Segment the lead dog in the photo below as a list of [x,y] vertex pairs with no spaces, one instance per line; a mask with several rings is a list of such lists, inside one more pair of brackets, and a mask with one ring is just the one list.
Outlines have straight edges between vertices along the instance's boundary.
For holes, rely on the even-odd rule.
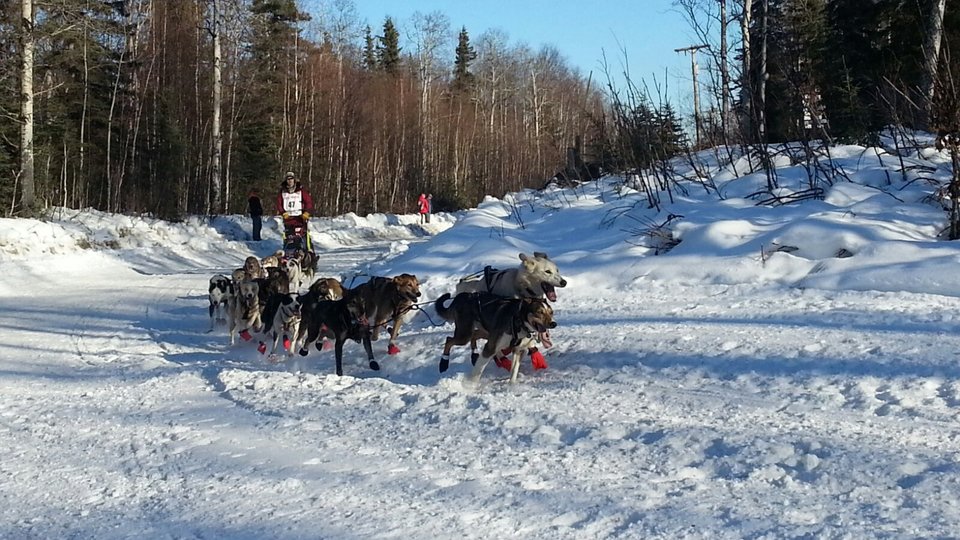
[[538,298],[545,297],[552,302],[557,300],[556,287],[564,288],[567,282],[560,274],[556,264],[544,252],[534,252],[533,258],[521,252],[519,256],[521,263],[519,267],[505,270],[499,270],[486,266],[482,276],[476,275],[466,277],[460,280],[456,288],[456,293],[471,292],[485,292],[508,298]]
[[[546,298],[553,303],[557,300],[556,287],[566,287],[567,282],[560,274],[556,264],[544,252],[534,252],[533,257],[520,253],[521,264],[518,268],[503,270],[486,267],[481,275],[472,275],[461,279],[456,288],[456,292],[485,292],[509,298]],[[535,369],[545,369],[548,365],[537,347],[530,347],[531,360]],[[550,337],[546,334],[539,339],[548,342]],[[498,359],[497,365],[502,365]]]
[[208,295],[209,304],[210,332],[214,329],[217,322],[223,321],[224,322],[228,321],[229,315],[229,298],[233,296],[234,290],[233,284],[230,278],[221,274],[212,276],[209,282]]
[[296,341],[299,345],[299,354],[305,357],[308,353],[308,348],[311,343],[317,342],[317,349],[322,351],[321,344],[317,340],[322,337],[334,339],[336,374],[341,377],[343,373],[342,365],[343,345],[348,339],[362,343],[368,357],[369,367],[377,372],[381,367],[374,359],[370,337],[370,330],[365,311],[362,297],[354,295],[334,301],[320,299],[316,293],[312,291],[299,297],[302,307],[303,318]]
[[[435,301],[435,307],[438,314],[447,321],[455,323],[454,335],[446,339],[439,368],[442,373],[448,368],[450,351],[454,345],[463,345],[471,341],[474,365],[470,378],[475,381],[479,379],[488,362],[496,355],[507,349],[512,349],[513,357],[510,382],[515,383],[518,377],[520,360],[525,352],[536,345],[538,336],[545,336],[548,330],[556,327],[552,308],[545,300],[532,298],[512,299],[482,293],[459,293],[447,307],[443,304],[451,297],[447,292]],[[478,359],[475,352],[477,339],[487,339]]]
[[402,274],[391,278],[374,277],[369,281],[356,287],[349,294],[361,295],[371,326],[371,340],[378,340],[380,327],[392,321],[388,350],[388,354],[396,354],[401,351],[395,343],[405,314],[412,309],[417,300],[421,295],[419,288],[419,282],[416,276],[411,274]]

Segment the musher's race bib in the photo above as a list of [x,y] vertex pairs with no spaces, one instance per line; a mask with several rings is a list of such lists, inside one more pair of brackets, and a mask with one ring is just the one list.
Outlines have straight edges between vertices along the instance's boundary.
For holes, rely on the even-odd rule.
[[288,192],[282,192],[283,206],[283,211],[290,216],[301,216],[303,209],[303,202],[301,194],[298,190],[292,193]]

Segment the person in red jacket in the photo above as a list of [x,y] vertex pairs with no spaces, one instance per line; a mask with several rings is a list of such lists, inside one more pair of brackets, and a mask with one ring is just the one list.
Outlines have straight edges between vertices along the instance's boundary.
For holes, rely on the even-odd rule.
[[303,236],[306,241],[306,249],[312,249],[307,232],[307,222],[313,209],[313,202],[309,194],[302,186],[293,172],[287,172],[277,198],[277,207],[283,219],[285,244],[287,236],[296,235],[298,228],[303,232]]
[[429,222],[430,202],[425,193],[421,193],[417,201],[418,205],[419,223],[422,224]]

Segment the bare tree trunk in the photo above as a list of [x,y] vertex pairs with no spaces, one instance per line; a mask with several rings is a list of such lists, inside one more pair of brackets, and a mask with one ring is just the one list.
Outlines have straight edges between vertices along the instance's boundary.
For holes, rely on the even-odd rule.
[[742,51],[741,96],[742,111],[741,118],[742,131],[748,138],[752,138],[754,118],[753,109],[753,86],[751,82],[751,39],[750,28],[753,0],[743,0],[743,11],[741,21]]
[[84,175],[86,151],[86,120],[88,107],[89,91],[89,69],[87,24],[87,20],[85,17],[83,21],[84,26],[83,43],[83,89],[82,106],[79,130],[79,162],[74,174],[73,191],[73,199],[72,203],[77,207],[81,207],[86,206],[86,197],[78,197],[78,178],[83,178],[85,184],[87,181]]
[[763,7],[761,25],[761,45],[760,62],[759,85],[756,105],[758,126],[759,142],[763,143],[766,142],[766,117],[765,113],[766,83],[768,78],[767,69],[767,45],[768,41],[767,37],[769,8],[769,0],[763,0]]
[[114,190],[114,179],[112,173],[112,148],[113,124],[119,91],[121,75],[123,71],[123,66],[126,56],[126,41],[124,41],[124,46],[117,61],[117,71],[111,98],[111,102],[108,116],[106,140],[106,157],[105,164],[107,196],[106,206],[108,211],[114,212],[119,211],[119,204],[115,201]]
[[22,48],[21,93],[21,144],[20,153],[21,159],[19,175],[22,187],[22,193],[21,204],[24,215],[29,217],[33,215],[36,210],[34,168],[34,102],[33,89],[34,17],[32,0],[21,0],[22,4],[21,32]]
[[720,8],[720,54],[719,65],[721,73],[721,127],[725,145],[728,133],[728,129],[730,116],[730,78],[727,57],[728,57],[727,34],[727,17],[726,12],[727,0],[719,0]]
[[931,6],[926,23],[926,30],[924,34],[923,50],[924,56],[924,68],[921,83],[921,116],[918,120],[923,127],[927,127],[929,123],[929,118],[934,91],[937,78],[937,72],[940,49],[943,31],[944,16],[946,0],[934,0]]
[[221,188],[221,161],[223,141],[221,123],[222,93],[222,70],[220,15],[218,0],[212,0],[213,72],[213,96],[212,129],[213,150],[211,158],[211,173],[212,207],[215,212],[224,212],[225,208],[222,201]]
[[125,205],[121,200],[120,194],[124,192],[123,184],[128,172],[128,166],[132,175],[132,168],[136,166],[137,154],[137,142],[142,109],[141,96],[141,79],[140,72],[142,68],[137,60],[140,56],[139,47],[142,18],[142,1],[132,2],[128,1],[127,16],[127,33],[125,37],[126,49],[129,53],[131,65],[131,80],[125,101],[127,105],[127,125],[125,147],[121,161],[116,189],[118,209],[129,208],[138,206],[135,199],[139,196],[139,189],[128,190],[128,201]]
[[953,174],[952,179],[948,187],[948,193],[951,203],[949,233],[948,240],[956,240],[960,239],[960,146],[957,139],[953,139],[947,138],[947,144],[950,150],[953,168]]

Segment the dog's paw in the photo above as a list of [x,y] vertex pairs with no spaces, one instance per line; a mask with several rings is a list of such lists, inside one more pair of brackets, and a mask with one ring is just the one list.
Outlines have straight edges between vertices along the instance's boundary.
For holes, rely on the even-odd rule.
[[334,346],[333,342],[332,342],[328,340],[324,340],[321,346],[318,343],[318,350],[324,351],[328,351],[332,350]]
[[471,364],[475,366],[480,356],[478,352],[473,352],[475,353],[471,353]]
[[260,342],[257,348],[258,352],[261,354],[265,354],[267,348],[265,343],[264,342]]
[[502,357],[497,357],[493,360],[497,366],[502,368],[506,370],[511,370],[512,366],[512,360]]
[[288,336],[284,336],[283,341],[283,345],[284,349],[289,351],[291,347],[292,343]]
[[247,329],[245,329],[239,333],[240,337],[245,341],[250,341],[253,337]]
[[392,343],[391,342],[388,346],[388,354],[391,355],[395,355],[399,353],[400,351],[399,347]]
[[307,356],[308,354],[308,349],[304,348],[301,348],[298,352],[299,355],[302,356]]
[[380,370],[380,366],[376,361],[372,360],[371,360],[369,364],[370,369],[375,370],[373,371],[378,371]]
[[449,367],[449,358],[441,357],[439,364],[439,371],[440,373],[444,373]]

